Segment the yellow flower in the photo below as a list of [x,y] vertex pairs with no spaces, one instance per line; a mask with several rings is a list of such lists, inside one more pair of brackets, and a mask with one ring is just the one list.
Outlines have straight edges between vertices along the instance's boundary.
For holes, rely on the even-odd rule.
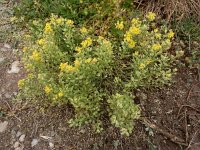
[[63,92],[59,92],[58,95],[58,97],[63,97],[64,93],[63,95]]
[[49,94],[52,90],[49,86],[45,86],[44,90],[46,94]]
[[139,24],[139,18],[133,18],[131,22],[132,24],[137,25]]
[[152,12],[149,12],[146,16],[146,18],[150,21],[151,21],[155,20],[156,14]]
[[157,44],[153,44],[152,49],[156,51],[161,49],[162,47],[159,43]]
[[124,36],[124,40],[125,42],[129,42],[132,41],[132,36],[130,32],[126,32],[126,34]]
[[117,23],[115,25],[117,29],[122,30],[124,27],[123,21],[119,22],[118,20]]
[[80,62],[79,60],[75,60],[74,63],[75,67],[79,67],[81,63]]
[[61,71],[65,71],[66,67],[67,67],[67,63],[61,63],[60,66]]
[[81,42],[82,47],[85,48],[90,46],[91,44],[92,46],[92,39],[90,37],[85,40]]
[[87,33],[87,29],[84,27],[83,26],[80,30],[81,33]]
[[30,59],[36,61],[40,61],[41,59],[40,53],[35,50],[30,57]]
[[134,27],[131,27],[129,31],[131,31],[129,32],[135,35],[137,35],[141,33],[141,31],[138,27],[132,26]]
[[168,34],[167,35],[167,36],[169,39],[174,37],[174,33],[171,29]]
[[25,80],[26,79],[22,79],[18,81],[18,87],[21,88],[24,86]]
[[56,18],[56,23],[59,25],[63,23],[63,19],[62,18],[58,18],[57,20]]
[[76,47],[75,50],[79,53],[80,53],[82,49],[80,48],[82,47]]
[[73,72],[77,69],[76,68],[70,65],[67,65],[66,67],[67,71],[72,72]]
[[83,3],[83,0],[80,0],[80,3]]
[[142,62],[139,66],[139,69],[144,69],[145,68],[145,64],[143,63]]
[[51,24],[47,22],[45,26],[44,32],[47,33],[53,32],[52,31]]
[[66,22],[66,24],[69,26],[71,26],[75,23],[71,20],[69,18]]
[[132,41],[128,43],[128,47],[130,48],[134,48],[136,44],[136,42],[132,40]]
[[45,41],[44,39],[41,39],[36,42],[40,45],[44,45]]
[[31,73],[29,73],[28,76],[28,78],[33,78],[33,74]]
[[160,33],[156,33],[155,36],[157,39],[161,39],[161,34]]
[[29,48],[25,47],[21,50],[24,52],[26,52],[28,49]]
[[92,60],[92,58],[89,58],[85,60],[86,63],[90,63]]

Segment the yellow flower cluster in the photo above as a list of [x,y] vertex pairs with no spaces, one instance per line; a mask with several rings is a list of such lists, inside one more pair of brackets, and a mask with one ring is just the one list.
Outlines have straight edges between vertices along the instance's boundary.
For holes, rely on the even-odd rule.
[[153,62],[151,61],[153,60],[149,59],[145,61],[144,62],[139,64],[139,69],[143,69],[148,65]]
[[36,42],[40,45],[44,45],[45,44],[45,40],[43,38],[41,39]]
[[76,47],[75,50],[76,51],[79,53],[81,52],[82,48],[80,47]]
[[139,18],[133,18],[131,22],[132,24],[138,26],[136,25],[140,24]]
[[47,34],[47,33],[51,33],[53,31],[50,23],[48,21],[45,26],[44,32]]
[[89,58],[85,60],[85,63],[96,63],[97,61],[97,59],[95,58],[91,59],[93,58]]
[[61,63],[60,66],[61,71],[64,71],[66,69],[67,65],[67,63]]
[[68,19],[67,18],[66,23],[68,26],[72,26],[74,23],[72,20]]
[[74,63],[75,67],[79,67],[81,63],[80,62],[79,60],[75,60]]
[[73,72],[76,71],[81,64],[81,62],[80,61],[76,59],[74,62],[74,66],[70,65],[67,63],[61,63],[60,66],[60,70],[63,71]]
[[157,44],[153,44],[152,47],[153,50],[156,51],[161,49],[162,47],[158,42]]
[[45,93],[48,94],[52,91],[52,88],[46,85],[44,89]]
[[40,61],[41,60],[41,56],[40,53],[35,50],[29,58],[32,60],[36,61]]
[[169,33],[167,35],[168,38],[170,39],[174,37],[174,32],[171,30],[169,30]]
[[80,30],[81,34],[82,32],[83,34],[88,32],[86,28],[84,27],[83,26]]
[[136,41],[133,40],[133,37],[137,35],[141,34],[140,26],[140,22],[138,18],[133,18],[131,22],[132,24],[128,31],[126,32],[124,36],[124,40],[128,45],[129,48],[134,48],[136,45]]
[[89,36],[88,38],[85,39],[87,40],[82,41],[81,44],[82,48],[84,48],[88,47],[92,45],[92,40]]
[[129,32],[134,35],[137,35],[141,33],[141,31],[138,27],[134,26],[132,26],[131,28],[130,26]]
[[151,21],[155,20],[156,14],[152,12],[149,12],[146,16],[146,18],[150,21]]
[[18,87],[21,88],[24,86],[25,80],[26,79],[22,79],[18,81]]
[[139,65],[139,69],[143,69],[147,66],[143,63],[142,63]]
[[57,18],[56,21],[57,24],[59,25],[63,24],[64,20],[63,18]]
[[117,23],[115,25],[117,29],[122,30],[124,27],[124,25],[123,21],[117,21]]

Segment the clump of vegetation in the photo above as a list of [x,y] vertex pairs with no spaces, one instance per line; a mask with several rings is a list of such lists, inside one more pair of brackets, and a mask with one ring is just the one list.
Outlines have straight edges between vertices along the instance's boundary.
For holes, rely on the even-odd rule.
[[75,24],[82,24],[87,25],[89,24],[95,26],[96,29],[101,30],[107,28],[107,25],[116,18],[116,19],[120,17],[123,18],[127,16],[128,14],[132,14],[133,15],[134,8],[133,1],[129,0],[103,0],[105,1],[99,0],[59,0],[55,1],[43,0],[23,0],[19,3],[21,4],[15,8],[15,16],[21,20],[27,22],[31,23],[34,20],[40,19],[43,20],[50,17],[51,15],[52,14],[60,16],[64,18],[66,18],[74,20]]
[[200,31],[199,26],[195,19],[192,17],[188,18],[185,18],[183,19],[179,22],[175,22],[173,23],[173,27],[177,34],[179,39],[181,40],[181,44],[185,51],[187,58],[186,56],[186,61],[189,65],[189,66],[193,67],[197,67],[198,69],[200,62],[200,58],[199,60],[200,54],[200,50],[199,52],[200,44],[199,46],[200,38]]
[[94,30],[86,26],[81,26],[75,25],[73,20],[53,15],[45,21],[45,25],[39,21],[34,21],[34,28],[30,29],[35,31],[35,35],[25,35],[26,42],[24,43],[23,54],[23,62],[28,74],[26,78],[19,81],[18,85],[21,90],[20,95],[26,98],[32,98],[37,99],[45,95],[44,101],[57,106],[67,104],[73,106],[75,114],[73,118],[68,121],[71,126],[80,126],[88,124],[92,125],[94,129],[99,133],[102,129],[102,115],[108,114],[110,118],[111,123],[120,129],[122,134],[128,135],[132,132],[133,128],[134,119],[138,119],[140,115],[140,110],[138,105],[134,104],[134,95],[132,91],[141,87],[145,88],[156,87],[160,87],[166,84],[170,83],[172,76],[176,70],[172,67],[173,62],[177,56],[171,55],[168,51],[171,46],[171,40],[174,35],[173,31],[166,28],[166,26],[156,27],[154,22],[156,15],[150,11],[145,17],[136,17],[131,19],[131,21],[125,20],[121,20],[115,21],[114,30],[108,34],[112,36],[105,37],[95,34]]

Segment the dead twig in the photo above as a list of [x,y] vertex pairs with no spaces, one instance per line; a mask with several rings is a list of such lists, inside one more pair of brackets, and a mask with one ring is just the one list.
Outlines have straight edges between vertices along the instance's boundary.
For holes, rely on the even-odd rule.
[[11,112],[12,109],[9,103],[5,100],[2,101],[7,105]]
[[188,130],[187,117],[187,107],[184,114],[185,122],[185,140],[187,144],[188,142]]
[[193,141],[196,136],[197,131],[196,131],[193,136],[189,143],[187,148],[185,149],[188,150],[190,148]]
[[150,121],[145,118],[141,118],[141,121],[147,126],[148,126],[153,129],[157,131],[165,136],[173,142],[184,146],[188,146],[188,144],[184,141],[186,140],[181,139],[183,138],[177,137],[177,136],[170,133],[160,128],[154,124],[150,122]]

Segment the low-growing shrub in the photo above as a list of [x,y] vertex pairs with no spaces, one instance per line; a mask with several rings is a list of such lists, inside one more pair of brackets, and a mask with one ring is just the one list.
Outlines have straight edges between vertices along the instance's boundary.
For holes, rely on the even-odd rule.
[[98,133],[102,130],[102,116],[107,114],[110,117],[111,123],[120,129],[122,134],[128,135],[132,132],[134,119],[138,119],[140,115],[140,110],[138,105],[134,104],[134,90],[141,87],[146,88],[162,86],[170,81],[174,72],[172,64],[176,56],[171,55],[167,50],[171,47],[171,40],[175,34],[164,26],[156,27],[153,22],[155,18],[155,14],[150,12],[145,18],[132,18],[132,21],[126,21],[126,26],[122,19],[115,23],[115,33],[109,40],[102,36],[98,36],[86,27],[77,28],[72,20],[52,15],[46,22],[44,26],[38,22],[34,24],[39,31],[42,29],[42,34],[38,32],[38,36],[25,35],[23,39],[27,39],[23,51],[23,59],[24,65],[28,73],[27,78],[23,79],[19,81],[20,94],[27,98],[39,99],[41,96],[45,95],[47,102],[56,105],[70,104],[74,109],[75,115],[69,122],[71,126],[81,126],[87,124],[91,124]]

